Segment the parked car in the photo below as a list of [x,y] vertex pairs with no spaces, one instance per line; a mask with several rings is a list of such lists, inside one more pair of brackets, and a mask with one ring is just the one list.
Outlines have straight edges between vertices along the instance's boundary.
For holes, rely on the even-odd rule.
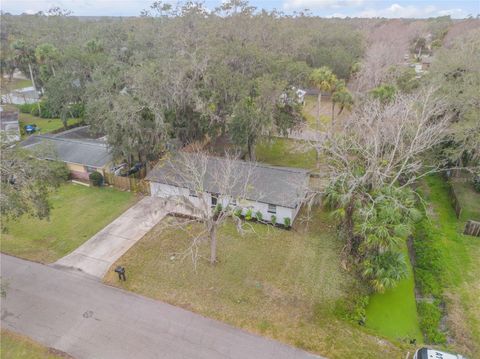
[[136,173],[140,171],[144,166],[144,164],[140,162],[137,163],[136,163],[129,169],[127,169],[126,164],[122,164],[121,166],[117,166],[118,168],[114,173],[114,174],[119,176],[126,177]]
[[459,354],[454,354],[436,350],[437,349],[421,348],[416,351],[413,357],[413,359],[466,359],[466,358]]
[[30,135],[31,134],[32,134],[39,130],[36,124],[28,124],[24,126],[25,133]]
[[111,168],[111,172],[115,175],[117,176],[121,176],[122,175],[122,171],[127,165],[126,163],[122,163],[122,164],[117,165]]
[[128,170],[128,175],[131,175],[136,173],[140,171],[140,170],[144,165],[143,163],[139,162],[135,164],[134,165],[134,166],[130,168],[129,172]]

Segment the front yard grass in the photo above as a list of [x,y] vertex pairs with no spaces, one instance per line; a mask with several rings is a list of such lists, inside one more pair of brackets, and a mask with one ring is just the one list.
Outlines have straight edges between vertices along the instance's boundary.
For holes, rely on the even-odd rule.
[[[313,212],[314,220],[307,225],[298,218],[295,229],[289,231],[251,222],[246,226],[247,232],[241,237],[232,222],[226,222],[218,232],[218,265],[212,266],[204,259],[200,259],[195,270],[188,252],[184,259],[182,255],[191,242],[187,232],[195,234],[200,230],[200,223],[187,223],[180,219],[168,217],[162,221],[115,263],[104,279],[106,283],[175,305],[256,333],[267,336],[310,351],[326,355],[330,358],[404,358],[405,354],[397,346],[369,334],[361,327],[343,319],[340,308],[354,297],[357,284],[356,280],[342,269],[340,255],[342,244],[337,238],[335,226],[327,213],[318,209]],[[127,282],[119,282],[113,268],[118,265],[126,266]],[[205,243],[200,247],[200,255],[208,258],[209,244]]]
[[70,356],[52,349],[47,348],[36,342],[22,335],[6,330],[1,329],[1,358],[10,359],[19,359],[23,358],[34,359],[62,359],[71,358]]
[[400,281],[396,287],[387,291],[382,294],[377,293],[371,296],[366,311],[366,326],[374,330],[381,335],[396,340],[405,340],[416,339],[418,343],[423,342],[422,334],[420,330],[419,325],[414,289],[415,285],[414,280],[413,271],[408,260],[408,251],[405,243],[402,251],[408,262],[408,277]]
[[50,196],[52,208],[49,220],[40,220],[26,215],[14,220],[6,221],[7,232],[2,234],[0,241],[0,247],[2,252],[23,258],[44,263],[53,262],[74,250],[127,209],[135,200],[135,195],[129,192],[123,192],[110,188],[90,188],[79,185],[67,184],[61,186],[57,192],[53,192]]
[[275,138],[266,138],[257,144],[256,149],[256,153],[257,161],[272,165],[279,166],[312,169],[316,167],[316,155],[315,150],[309,147],[308,144],[293,139],[273,137]]

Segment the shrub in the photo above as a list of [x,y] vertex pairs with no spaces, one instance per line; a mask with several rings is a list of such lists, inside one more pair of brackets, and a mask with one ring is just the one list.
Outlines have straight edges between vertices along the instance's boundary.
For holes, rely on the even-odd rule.
[[247,210],[245,215],[245,219],[249,221],[250,220],[252,219],[253,212],[251,208],[250,208],[248,209]]
[[473,183],[474,189],[478,192],[480,192],[480,174],[478,174],[474,176]]
[[238,208],[233,211],[235,212],[233,212],[236,217],[241,217],[242,213],[242,209],[240,208]]
[[285,217],[284,220],[284,225],[287,229],[288,228],[291,226],[291,219],[289,217]]
[[442,344],[446,342],[446,338],[445,334],[438,329],[440,325],[442,314],[438,306],[438,303],[422,302],[417,304],[418,313],[420,320],[420,327],[424,335],[426,342],[436,344]]
[[262,221],[263,220],[263,216],[262,212],[258,211],[255,213],[256,218],[258,221]]
[[218,203],[217,203],[214,209],[214,214],[217,215],[221,213],[223,209],[222,204]]
[[270,220],[272,224],[272,225],[276,225],[276,223],[277,219],[275,215],[271,215],[271,220]]
[[96,186],[101,186],[103,183],[103,178],[102,174],[96,171],[91,173],[90,172],[89,178],[93,185]]
[[31,113],[32,109],[32,106],[35,105],[36,107],[36,104],[30,104],[27,103],[25,104],[18,105],[18,108],[21,113]]

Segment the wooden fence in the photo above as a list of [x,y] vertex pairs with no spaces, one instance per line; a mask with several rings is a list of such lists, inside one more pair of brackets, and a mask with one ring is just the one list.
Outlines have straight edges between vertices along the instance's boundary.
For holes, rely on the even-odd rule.
[[115,187],[122,190],[136,192],[141,193],[145,195],[150,195],[150,187],[149,182],[142,179],[132,177],[128,177],[116,176],[110,173],[105,173],[105,179],[106,183]]
[[460,217],[462,210],[460,203],[456,194],[453,186],[451,182],[448,182],[449,186],[449,192],[452,203],[453,206],[456,214],[457,219],[460,218]]
[[480,222],[475,221],[471,220],[468,220],[465,226],[464,230],[464,234],[474,236],[480,237]]

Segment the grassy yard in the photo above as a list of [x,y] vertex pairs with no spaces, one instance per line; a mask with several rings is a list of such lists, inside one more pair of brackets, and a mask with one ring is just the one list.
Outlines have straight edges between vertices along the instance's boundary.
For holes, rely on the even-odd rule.
[[448,185],[439,175],[426,178],[425,195],[431,206],[428,210],[432,233],[438,240],[437,244],[440,250],[441,262],[444,269],[442,275],[443,289],[446,302],[446,324],[450,337],[450,347],[472,358],[480,358],[480,267],[479,263],[480,253],[480,242],[478,238],[461,234],[462,226],[457,219],[449,197]]
[[[23,130],[24,126],[28,124],[36,124],[40,131],[36,133],[46,134],[64,127],[62,121],[59,119],[46,119],[37,117],[30,114],[19,113],[19,122],[22,134],[22,137],[26,136]],[[77,123],[81,120],[72,118],[67,120],[68,125],[72,125]]]
[[[307,122],[307,125],[310,129],[315,130],[317,129],[317,96],[305,96],[305,104],[303,108],[302,113]],[[320,115],[320,130],[326,130],[330,126],[331,122],[331,103],[330,99],[322,98],[322,101]]]
[[256,145],[256,156],[258,161],[272,165],[289,167],[293,167],[309,169],[315,168],[316,164],[316,157],[315,150],[308,147],[308,145],[295,140],[284,138],[276,138],[265,139]]
[[[313,215],[314,221],[308,224],[299,222],[296,229],[288,231],[254,223],[247,227],[244,237],[238,234],[233,224],[227,221],[219,232],[218,264],[212,268],[203,258],[199,261],[196,272],[188,253],[184,259],[182,255],[190,242],[187,232],[198,233],[200,224],[185,224],[184,220],[169,217],[159,224],[112,266],[125,265],[128,281],[119,282],[115,273],[110,270],[104,279],[106,283],[179,306],[218,320],[333,358],[404,358],[405,354],[399,347],[369,334],[361,327],[343,320],[340,308],[354,296],[357,283],[348,273],[341,269],[340,254],[342,243],[336,238],[336,230],[328,214],[316,209]],[[204,243],[200,248],[200,255],[207,256],[208,246]]]
[[[366,326],[372,329],[379,334],[388,338],[399,340],[411,339],[415,338],[419,344],[423,341],[419,325],[414,290],[415,283],[412,269],[410,263],[408,266],[408,277],[401,281],[396,287],[381,294],[375,294],[371,297],[367,308],[366,321]],[[406,244],[403,249],[404,254],[408,259],[408,252]]]
[[460,224],[462,228],[467,220],[473,220],[480,221],[480,193],[474,190],[472,182],[457,182],[453,180],[452,184],[458,199],[462,208],[462,211],[460,217]]
[[70,356],[55,350],[47,348],[36,342],[24,336],[2,329],[1,332],[1,359],[8,359],[62,359],[71,358]]
[[17,220],[6,222],[7,233],[3,233],[0,240],[1,252],[40,262],[49,263],[58,259],[72,251],[109,223],[135,202],[134,194],[109,188],[90,188],[78,185],[66,184],[50,195],[52,208],[49,220],[41,220],[27,216],[23,216]]

